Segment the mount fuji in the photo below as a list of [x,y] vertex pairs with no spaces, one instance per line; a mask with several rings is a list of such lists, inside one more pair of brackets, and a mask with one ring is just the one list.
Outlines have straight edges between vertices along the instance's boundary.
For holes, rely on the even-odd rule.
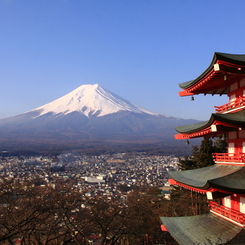
[[103,88],[97,84],[93,85],[83,85],[79,87],[73,91],[62,97],[52,102],[31,111],[32,112],[41,112],[37,115],[40,116],[50,113],[56,115],[66,115],[73,112],[78,112],[85,116],[89,118],[93,116],[99,117],[114,113],[121,111],[125,111],[137,113],[144,113],[152,115],[158,115],[133,104],[117,95]]
[[47,104],[22,114],[0,120],[0,149],[26,149],[33,150],[51,148],[67,149],[85,147],[95,144],[107,144],[113,146],[113,144],[146,144],[160,142],[175,142],[173,136],[176,133],[173,127],[182,125],[196,123],[196,120],[187,120],[154,113],[132,103],[109,91],[96,84],[92,85],[89,84],[81,86],[69,93]]

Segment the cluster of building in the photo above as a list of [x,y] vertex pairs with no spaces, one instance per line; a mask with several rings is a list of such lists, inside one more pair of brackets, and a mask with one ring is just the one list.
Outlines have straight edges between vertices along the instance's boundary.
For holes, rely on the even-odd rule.
[[47,157],[48,156],[30,157],[6,157],[2,156],[0,159],[0,175],[6,178],[18,180],[18,181],[33,180],[39,185],[54,185],[58,183],[63,183],[67,182],[72,183],[72,187],[82,192],[87,196],[105,196],[109,199],[117,197],[122,199],[125,198],[125,191],[132,189],[135,186],[141,186],[143,185],[161,187],[166,190],[169,187],[164,187],[168,180],[167,170],[178,170],[178,158],[171,156],[149,156],[144,153],[135,153],[131,154],[125,153],[121,153],[110,155],[88,156],[90,155],[80,155],[72,153],[66,153],[57,156]]

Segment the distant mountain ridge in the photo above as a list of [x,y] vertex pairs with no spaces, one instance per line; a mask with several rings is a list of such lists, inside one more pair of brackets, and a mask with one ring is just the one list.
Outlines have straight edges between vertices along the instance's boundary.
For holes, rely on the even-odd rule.
[[195,120],[187,120],[154,113],[136,105],[105,89],[97,84],[91,85],[83,85],[62,97],[42,106],[22,114],[0,120],[0,148],[9,149],[14,147],[18,149],[27,147],[30,149],[35,148],[58,147],[62,144],[62,148],[69,147],[86,147],[87,144],[93,144],[94,142],[101,144],[113,143],[132,144],[144,144],[155,143],[160,141],[169,144],[176,144],[177,142],[173,136],[176,133],[173,127],[199,122]]

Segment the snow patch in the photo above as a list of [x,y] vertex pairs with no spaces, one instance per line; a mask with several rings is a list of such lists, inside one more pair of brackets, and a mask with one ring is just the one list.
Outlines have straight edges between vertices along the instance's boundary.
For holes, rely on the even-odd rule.
[[132,103],[109,91],[103,88],[97,84],[89,84],[81,86],[69,93],[64,96],[36,109],[32,110],[31,112],[35,111],[40,110],[40,114],[36,117],[49,113],[64,115],[68,114],[72,112],[78,112],[83,114],[88,117],[96,114],[97,117],[103,116],[121,111],[128,111],[138,113],[144,113],[152,115],[159,115],[159,114],[151,112]]

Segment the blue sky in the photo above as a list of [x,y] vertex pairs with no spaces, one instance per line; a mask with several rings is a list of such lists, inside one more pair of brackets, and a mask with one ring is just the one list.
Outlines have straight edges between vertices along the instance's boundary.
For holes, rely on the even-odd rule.
[[197,95],[194,102],[188,97],[179,97],[177,93],[181,90],[177,84],[194,79],[207,68],[212,59],[214,52],[245,54],[245,0],[216,0],[113,0],[0,0],[0,118],[13,116],[41,106],[68,93],[83,84],[91,84],[98,83],[103,87],[138,105],[154,112],[176,117],[203,120],[207,120],[214,111],[214,105],[221,105],[228,102],[227,97]]

